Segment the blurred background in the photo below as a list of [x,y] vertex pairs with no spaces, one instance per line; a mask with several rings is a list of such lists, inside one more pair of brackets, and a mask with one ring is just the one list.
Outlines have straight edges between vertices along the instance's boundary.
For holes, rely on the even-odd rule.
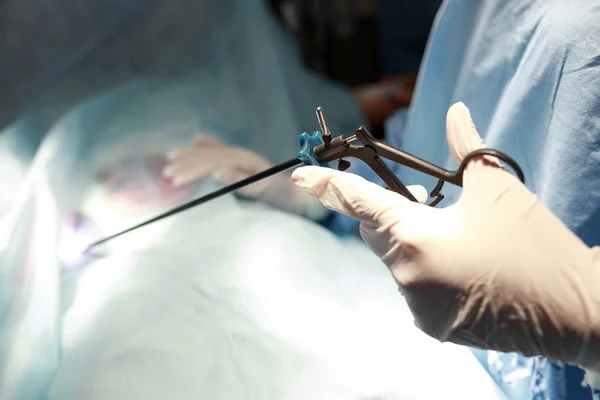
[[[441,0],[271,0],[267,0],[279,19],[298,41],[305,65],[320,74],[350,87],[354,87],[380,81],[386,81],[394,78],[416,76],[425,50],[427,39]],[[374,136],[381,138],[384,134],[382,124],[375,124],[372,128]]]
[[[412,86],[424,52],[429,32],[441,0],[262,0],[275,18],[295,39],[305,66],[320,75],[351,88],[401,77]],[[0,4],[0,58],[3,67],[0,76],[0,129],[11,123],[34,98],[61,78],[70,73],[113,36],[127,36],[127,30],[136,22],[148,17],[154,7],[155,0],[91,0],[79,1],[75,4],[67,0],[52,0],[41,3],[35,0],[2,0]],[[184,32],[172,32],[177,29],[170,26],[170,38],[160,37],[161,41],[181,42],[179,37],[202,33],[202,27]],[[381,115],[375,116],[372,127],[376,136],[382,135],[382,120],[391,113],[385,109]],[[207,9],[209,14],[218,8],[210,1],[199,1],[189,11]],[[233,10],[235,1],[225,1],[233,5],[219,8]],[[137,63],[152,63],[138,56]],[[405,105],[405,98],[391,108]],[[162,27],[157,27],[157,31],[150,34],[158,36]],[[92,86],[95,76],[87,82]],[[261,18],[256,24],[265,24]],[[197,24],[203,25],[201,16]]]
[[269,0],[270,5],[281,21],[295,36],[300,43],[305,64],[318,72],[347,85],[356,85],[374,82],[386,77],[417,73],[432,23],[442,1],[394,0]]

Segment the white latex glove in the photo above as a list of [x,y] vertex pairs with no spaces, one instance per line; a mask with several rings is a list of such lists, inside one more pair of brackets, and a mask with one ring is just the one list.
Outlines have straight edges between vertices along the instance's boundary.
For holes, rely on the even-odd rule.
[[[170,178],[175,186],[182,186],[206,178],[212,178],[225,186],[232,184],[271,167],[270,163],[260,156],[247,149],[230,147],[223,144],[213,137],[206,135],[195,135],[195,147],[184,149],[174,150],[169,153],[169,163],[164,170],[165,177]],[[326,208],[291,182],[288,175],[281,173],[240,189],[236,193],[242,197],[261,201],[288,212],[295,213],[316,220],[324,217],[330,212]]]
[[[293,180],[328,207],[360,220],[362,237],[374,253],[378,255],[391,271],[414,316],[416,325],[427,334],[443,342],[448,341],[480,348],[519,353],[526,356],[542,355],[554,360],[598,369],[600,362],[600,267],[597,248],[590,249],[571,232],[515,177],[501,168],[495,159],[480,158],[471,162],[465,172],[462,195],[456,203],[441,210],[411,202],[399,195],[351,174],[318,167],[301,167],[294,172]],[[447,120],[447,137],[451,153],[458,163],[469,152],[484,146],[468,110],[461,102],[449,109]]]

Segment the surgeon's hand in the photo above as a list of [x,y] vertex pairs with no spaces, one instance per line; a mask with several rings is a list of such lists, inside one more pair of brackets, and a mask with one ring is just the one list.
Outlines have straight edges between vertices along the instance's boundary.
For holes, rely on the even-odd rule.
[[[542,355],[554,360],[595,368],[600,365],[600,267],[597,248],[590,249],[571,232],[513,175],[503,170],[495,158],[483,157],[470,162],[465,172],[462,195],[456,203],[443,209],[436,209],[412,202],[399,195],[351,174],[318,167],[302,167],[294,172],[293,180],[329,208],[349,215],[361,221],[361,235],[371,249],[390,269],[420,329],[435,339],[487,349],[519,353],[527,356]],[[449,109],[447,120],[447,137],[451,153],[458,164],[467,153],[484,146],[468,110],[461,102]]]
[[[231,147],[223,144],[215,138],[208,135],[195,135],[195,146],[190,148],[174,150],[169,153],[169,163],[164,169],[163,173],[165,177],[170,178],[175,186],[183,186],[210,177],[225,186],[232,184],[269,168],[271,164],[261,156],[247,149]],[[316,220],[324,217],[330,212],[320,202],[307,194],[291,182],[288,175],[279,174],[247,186],[235,192],[242,197],[262,201],[280,209]]]

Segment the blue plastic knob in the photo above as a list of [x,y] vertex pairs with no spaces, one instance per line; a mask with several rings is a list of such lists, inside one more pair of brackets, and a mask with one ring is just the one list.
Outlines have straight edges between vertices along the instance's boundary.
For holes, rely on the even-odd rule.
[[314,149],[319,145],[324,143],[322,137],[322,133],[316,130],[312,135],[307,133],[302,133],[299,137],[300,146],[300,150],[297,154],[297,158],[301,160],[305,165],[311,165],[325,167],[329,167],[328,163],[320,160],[316,157],[314,153]]

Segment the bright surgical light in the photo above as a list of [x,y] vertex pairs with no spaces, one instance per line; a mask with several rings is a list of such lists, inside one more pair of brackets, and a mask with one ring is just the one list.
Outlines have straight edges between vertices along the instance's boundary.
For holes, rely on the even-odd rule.
[[85,221],[84,217],[79,214],[73,213],[67,217],[67,221],[63,226],[58,247],[58,256],[65,269],[69,270],[74,268],[84,261],[84,253],[92,239],[92,235]]

